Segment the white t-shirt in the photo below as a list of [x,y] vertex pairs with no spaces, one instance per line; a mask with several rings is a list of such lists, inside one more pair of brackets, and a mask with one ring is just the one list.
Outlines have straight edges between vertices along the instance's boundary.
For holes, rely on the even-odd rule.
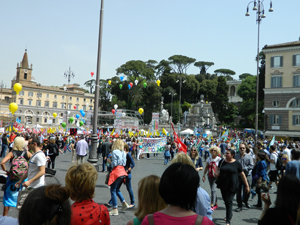
[[271,153],[270,156],[270,160],[274,160],[274,163],[270,163],[270,171],[276,171],[277,170],[276,166],[277,160],[278,158],[276,153]]
[[[30,158],[29,163],[28,176],[28,180],[32,179],[40,170],[39,171],[39,167],[44,166],[46,166],[46,159],[45,154],[41,151],[37,151],[39,152],[34,153],[32,157]],[[28,186],[31,188],[37,188],[45,185],[45,177],[44,175],[42,176],[33,182]]]
[[290,161],[291,159],[291,150],[287,148],[284,150],[283,150],[282,154],[284,154],[288,155]]
[[206,161],[209,165],[211,163],[209,162],[213,162],[212,161],[216,163],[217,167],[221,159],[218,155],[214,160],[212,157],[208,157]]

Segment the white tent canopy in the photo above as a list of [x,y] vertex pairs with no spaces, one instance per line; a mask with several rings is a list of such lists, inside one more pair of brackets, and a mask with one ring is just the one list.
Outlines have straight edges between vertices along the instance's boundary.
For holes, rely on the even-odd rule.
[[190,129],[186,129],[186,130],[180,132],[180,134],[186,134],[190,135],[194,134],[194,131]]

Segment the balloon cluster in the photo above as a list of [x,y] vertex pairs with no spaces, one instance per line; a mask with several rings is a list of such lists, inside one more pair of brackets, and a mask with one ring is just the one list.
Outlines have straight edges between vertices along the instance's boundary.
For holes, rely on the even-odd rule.
[[[13,115],[18,109],[18,105],[14,102],[13,102],[9,104],[9,110]],[[22,85],[19,83],[15,83],[14,86],[14,92],[15,90],[16,94],[19,94],[20,91],[22,91]]]

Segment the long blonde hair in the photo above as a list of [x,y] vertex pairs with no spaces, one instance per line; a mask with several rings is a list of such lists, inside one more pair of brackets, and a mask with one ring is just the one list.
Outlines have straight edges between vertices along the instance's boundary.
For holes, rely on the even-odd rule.
[[167,207],[166,203],[164,201],[161,197],[159,193],[159,189],[160,177],[159,177],[155,175],[152,175],[145,177],[139,181],[138,186],[138,198],[139,202],[138,205],[136,213],[135,211],[135,215],[141,222],[147,214],[153,214],[153,213],[161,210]]
[[193,163],[191,159],[187,154],[183,153],[180,153],[176,155],[173,159],[171,163],[171,164],[179,162],[185,164],[191,165],[194,169],[195,168],[195,164]]
[[124,144],[125,144],[121,139],[117,139],[113,144],[112,147],[112,151],[115,150],[125,151],[124,150]]

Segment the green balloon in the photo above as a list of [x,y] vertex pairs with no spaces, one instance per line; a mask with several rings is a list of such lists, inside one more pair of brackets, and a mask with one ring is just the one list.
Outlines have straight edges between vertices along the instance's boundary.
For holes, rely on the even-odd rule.
[[147,83],[143,83],[144,88],[148,87],[147,86]]
[[61,124],[64,129],[66,127],[66,123],[64,122]]
[[79,124],[81,126],[83,126],[84,122],[82,121],[80,121]]
[[70,123],[73,123],[74,119],[73,117],[70,117],[69,120]]
[[123,85],[121,83],[120,85],[119,83],[119,87],[121,90]]

